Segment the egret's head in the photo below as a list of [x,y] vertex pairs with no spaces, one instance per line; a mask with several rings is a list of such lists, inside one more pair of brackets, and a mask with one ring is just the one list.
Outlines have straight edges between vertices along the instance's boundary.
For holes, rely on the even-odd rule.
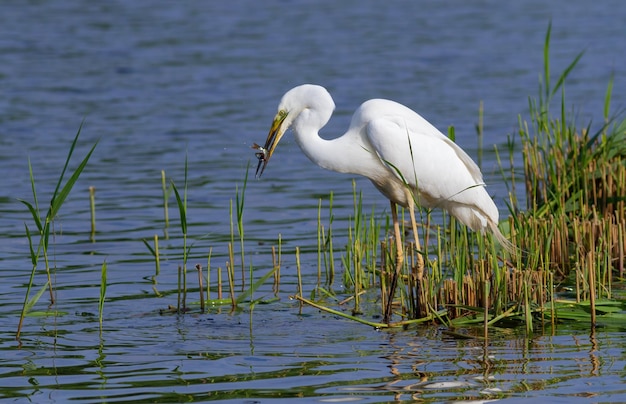
[[[257,156],[259,163],[257,167],[256,174],[257,178],[261,176],[278,143],[286,132],[302,114],[302,119],[297,122],[305,121],[319,128],[327,122],[334,108],[334,103],[329,93],[321,86],[308,84],[304,84],[296,87],[290,90],[283,96],[279,105],[277,114],[274,118],[264,146],[262,147],[255,144],[254,148],[258,149]],[[324,113],[320,114],[321,111],[325,111]],[[298,125],[296,122],[296,131]]]

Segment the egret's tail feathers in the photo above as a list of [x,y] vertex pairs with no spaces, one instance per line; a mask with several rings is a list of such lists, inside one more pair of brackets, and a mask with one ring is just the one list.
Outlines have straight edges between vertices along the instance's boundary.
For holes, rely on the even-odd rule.
[[489,219],[488,224],[489,228],[500,245],[509,253],[514,254],[518,252],[519,248],[512,243],[507,237],[502,234],[498,227],[497,223],[490,220]]

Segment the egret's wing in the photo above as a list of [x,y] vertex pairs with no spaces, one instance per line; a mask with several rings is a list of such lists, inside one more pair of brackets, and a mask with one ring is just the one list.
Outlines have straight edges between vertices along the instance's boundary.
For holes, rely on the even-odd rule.
[[478,167],[466,153],[457,145],[442,134],[427,121],[416,114],[414,116],[390,115],[370,121],[366,130],[368,139],[382,163],[389,167],[390,171],[405,183],[419,190],[421,194],[436,205],[452,199],[459,203],[470,203],[476,196],[472,189],[483,185],[482,175]]

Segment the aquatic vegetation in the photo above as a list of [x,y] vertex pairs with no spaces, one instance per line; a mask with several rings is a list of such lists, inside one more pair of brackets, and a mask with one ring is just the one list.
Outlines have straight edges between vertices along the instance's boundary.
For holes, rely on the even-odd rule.
[[[519,139],[522,151],[526,206],[520,206],[516,192],[517,180],[513,154],[517,148],[515,135],[507,141],[511,178],[508,179],[510,219],[501,226],[508,229],[510,240],[518,247],[517,253],[508,255],[490,237],[473,234],[444,213],[442,225],[431,225],[429,211],[421,210],[423,237],[428,248],[424,255],[427,270],[421,276],[416,271],[416,249],[409,243],[404,247],[410,254],[399,279],[399,295],[391,294],[389,286],[392,282],[394,249],[392,240],[382,241],[379,255],[373,247],[379,241],[377,232],[366,232],[361,224],[376,218],[363,215],[355,192],[355,213],[343,264],[345,272],[343,285],[352,290],[353,314],[361,313],[361,290],[379,284],[381,316],[390,304],[398,320],[387,322],[385,326],[410,324],[414,319],[428,319],[450,325],[483,323],[486,327],[495,323],[524,324],[529,334],[539,322],[585,318],[593,326],[599,317],[616,322],[622,320],[623,303],[610,300],[600,308],[596,302],[611,299],[614,274],[623,279],[625,249],[626,151],[626,122],[613,122],[609,115],[612,80],[608,86],[604,108],[604,125],[591,135],[591,124],[580,130],[566,109],[564,85],[568,76],[582,56],[578,54],[551,86],[549,55],[550,26],[544,43],[544,74],[540,80],[539,100],[529,99],[530,123],[520,117]],[[325,306],[322,298],[317,303],[298,296],[299,300],[335,314],[336,310]],[[555,117],[550,113],[551,100],[561,93],[559,114]],[[482,142],[482,106],[477,131]],[[372,272],[372,257],[380,268]],[[369,324],[381,328],[382,322]],[[370,227],[381,229],[379,222]],[[452,127],[448,136],[455,137]],[[608,305],[611,315],[604,310]],[[496,149],[499,162],[501,153]]]
[[[62,170],[44,216],[41,214],[33,171],[30,159],[28,164],[33,201],[32,203],[25,200],[19,199],[28,209],[37,228],[37,232],[33,233],[27,224],[24,225],[29,247],[32,268],[16,333],[16,337],[19,338],[24,318],[30,309],[43,293],[37,293],[33,298],[29,300],[31,290],[40,260],[43,257],[47,278],[46,288],[49,288],[51,304],[55,301],[49,256],[49,245],[50,235],[54,233],[54,221],[57,215],[88,162],[97,145],[97,141],[74,170],[68,180],[63,184],[73,153],[81,132],[82,122],[71,145]],[[33,237],[36,233],[40,237],[36,247],[34,246]]]
[[[178,208],[182,242],[182,253],[175,253],[176,260],[181,259],[182,263],[177,266],[178,283],[175,292],[177,296],[177,307],[170,306],[160,312],[169,313],[184,314],[193,310],[194,306],[198,305],[201,312],[205,312],[207,308],[230,305],[232,310],[236,310],[245,302],[250,309],[258,302],[268,302],[268,299],[254,299],[254,292],[265,283],[270,277],[274,277],[274,294],[278,295],[280,280],[281,239],[279,234],[278,241],[278,255],[276,255],[276,247],[272,246],[273,268],[260,277],[254,277],[253,266],[249,265],[248,279],[246,279],[245,244],[243,221],[245,193],[248,177],[248,168],[241,189],[237,185],[235,189],[235,205],[231,199],[229,206],[230,232],[226,246],[228,251],[224,268],[219,267],[215,268],[216,280],[212,281],[212,257],[213,247],[209,247],[206,259],[207,267],[206,278],[201,264],[195,264],[198,282],[197,292],[200,296],[197,302],[187,302],[187,292],[196,292],[187,282],[188,270],[187,265],[192,256],[191,252],[193,245],[188,241],[195,238],[187,233],[190,226],[187,201],[188,173],[187,161],[185,161],[184,188],[182,196],[175,184],[174,180],[170,180],[169,188],[162,186],[165,207],[170,191],[173,191]],[[154,248],[146,239],[142,240],[147,249],[154,258],[156,270],[152,279],[156,296],[162,297],[171,294],[167,292],[160,292],[156,290],[157,278],[160,273],[161,262],[159,249],[158,236],[154,235]],[[236,244],[240,246],[239,256],[241,261],[241,277],[237,275],[235,269],[237,265],[236,250]],[[235,227],[238,234],[239,243],[235,242]],[[216,291],[217,297],[213,298],[211,293],[212,289]],[[226,284],[223,278],[223,269],[226,270]],[[236,286],[241,286],[240,292],[236,293]],[[162,170],[162,185],[164,176],[164,170]],[[225,298],[224,290],[228,293]]]
[[188,167],[188,161],[185,157],[184,180],[184,191],[182,199],[180,194],[173,181],[171,182],[171,186],[174,192],[179,210],[179,214],[181,229],[183,240],[183,254],[182,252],[183,262],[182,267],[179,267],[178,294],[177,305],[177,312],[186,311],[187,281],[187,265],[190,249],[187,245],[187,230],[188,226],[187,219],[187,201]]
[[[353,212],[346,230],[347,241],[343,249],[336,246],[332,192],[327,199],[327,221],[322,220],[323,200],[319,200],[317,215],[317,282],[314,286],[303,284],[302,264],[300,247],[294,248],[297,281],[293,298],[306,305],[377,328],[402,327],[425,323],[435,323],[453,327],[483,325],[485,332],[492,326],[524,326],[529,334],[537,327],[562,321],[621,324],[626,320],[624,303],[613,298],[613,285],[616,276],[623,280],[626,245],[626,122],[618,122],[610,117],[611,80],[607,89],[603,125],[593,133],[590,124],[581,129],[567,111],[564,87],[568,76],[582,56],[578,55],[552,85],[549,58],[550,28],[544,46],[544,73],[540,82],[539,99],[529,99],[529,120],[519,117],[519,130],[507,140],[508,168],[500,159],[502,152],[496,148],[495,152],[509,191],[509,218],[499,225],[518,250],[508,251],[490,234],[475,234],[445,212],[436,221],[431,210],[418,208],[419,233],[424,243],[421,249],[411,242],[397,243],[389,215],[364,211],[361,194],[353,181]],[[182,315],[199,307],[202,314],[214,307],[230,306],[231,310],[238,310],[243,305],[251,311],[257,303],[278,300],[283,255],[281,234],[277,238],[277,246],[271,246],[272,267],[259,276],[246,254],[244,220],[248,167],[241,187],[235,186],[235,200],[230,200],[230,234],[227,240],[224,267],[212,265],[213,246],[207,249],[205,275],[201,264],[195,264],[198,282],[197,289],[187,283],[193,236],[189,234],[190,221],[187,203],[188,163],[185,158],[183,192],[161,171],[165,232],[166,240],[169,223],[168,203],[172,190],[178,207],[182,246],[175,254],[178,282],[175,291],[157,291],[157,279],[161,271],[161,257],[168,257],[159,249],[159,238],[156,234],[152,243],[142,240],[156,263],[152,284],[156,297],[177,296],[177,305],[160,311]],[[25,225],[29,245],[32,269],[17,333],[19,337],[23,319],[49,287],[52,303],[54,299],[48,256],[49,235],[54,233],[54,219],[95,149],[94,145],[63,186],[63,180],[80,133],[80,128],[71,147],[45,217],[40,214],[32,165],[28,162],[34,202],[20,201],[29,209],[37,228],[37,234]],[[98,314],[102,333],[107,282],[107,261],[102,264]],[[31,297],[31,287],[42,256],[48,279],[45,286]],[[523,203],[518,200],[519,179],[514,154],[522,149],[524,198]],[[91,239],[95,243],[95,187],[90,187]],[[483,139],[483,108],[481,103],[477,128],[480,165]],[[257,298],[254,293],[273,277],[272,297]],[[410,234],[404,211],[399,212],[402,235]],[[561,98],[557,115],[553,116],[549,107],[560,92]],[[405,251],[405,259],[398,272],[396,265],[399,247]],[[187,303],[187,292],[198,293],[198,302]],[[454,141],[455,131],[451,126],[447,136]],[[342,268],[342,276],[337,276],[339,263]],[[32,239],[39,233],[38,244]],[[222,278],[225,269],[227,285]]]

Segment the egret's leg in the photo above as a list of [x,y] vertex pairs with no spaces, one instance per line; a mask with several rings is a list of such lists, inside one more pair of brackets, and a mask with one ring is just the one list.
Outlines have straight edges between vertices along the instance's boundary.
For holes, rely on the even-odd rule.
[[396,204],[391,200],[391,209],[394,229],[394,233],[396,244],[396,266],[394,274],[393,274],[389,290],[388,298],[383,321],[386,323],[390,322],[392,310],[392,305],[398,278],[401,273],[401,268],[404,260],[403,255],[402,241],[396,208]]
[[408,198],[409,202],[409,209],[413,233],[415,241],[416,248],[418,252],[417,256],[416,271],[417,275],[417,279],[421,281],[423,277],[424,265],[424,260],[421,249],[419,237],[417,230],[417,226],[415,217],[414,206],[414,202],[412,198]]

